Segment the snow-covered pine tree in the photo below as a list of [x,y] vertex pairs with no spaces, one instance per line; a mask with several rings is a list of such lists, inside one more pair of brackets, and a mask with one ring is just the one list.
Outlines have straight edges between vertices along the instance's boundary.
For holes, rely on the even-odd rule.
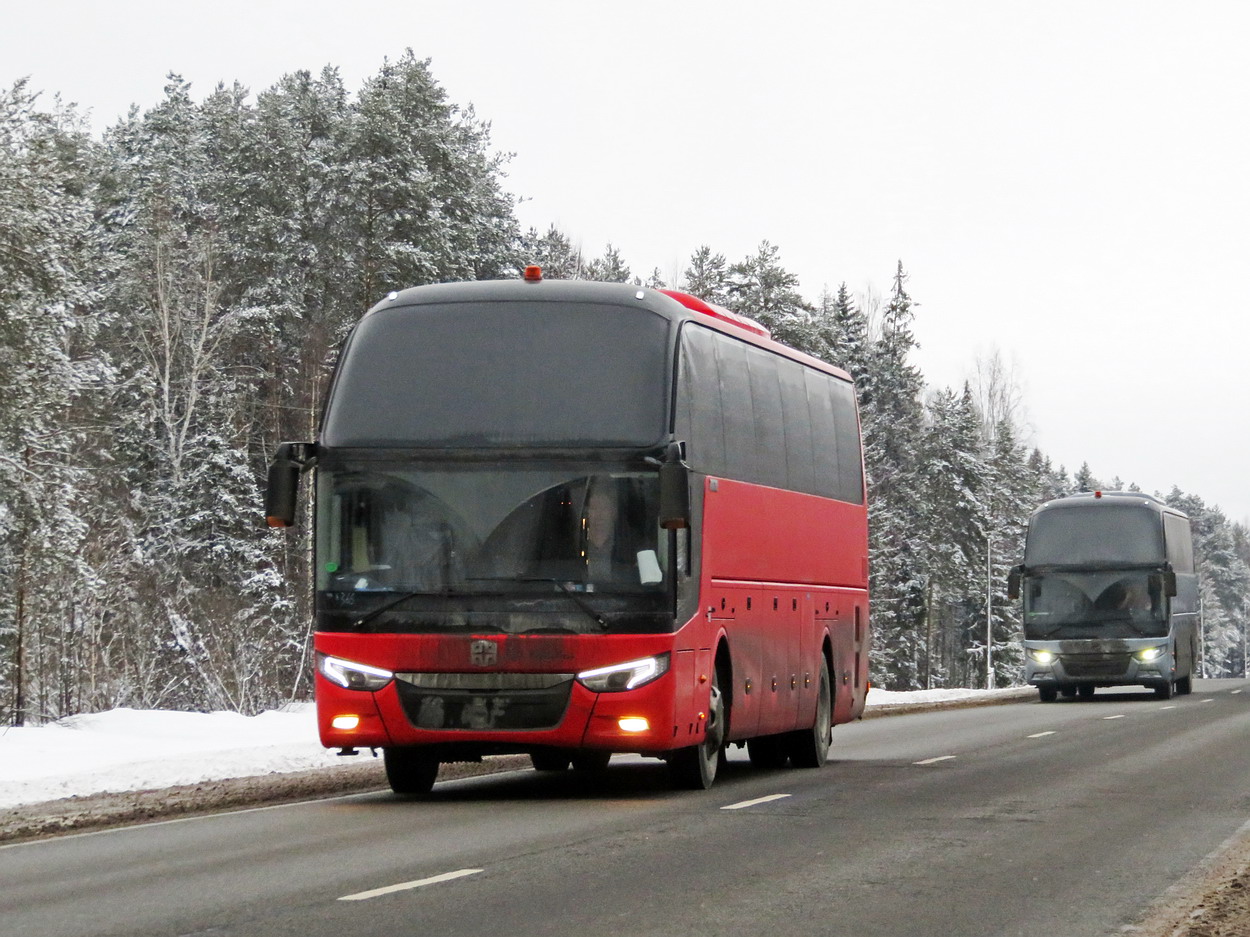
[[603,256],[592,260],[586,264],[581,273],[581,279],[603,282],[624,283],[637,283],[629,267],[624,261],[618,249],[608,242]]
[[817,347],[811,315],[813,310],[800,294],[798,277],[782,266],[778,247],[764,240],[755,254],[730,267],[727,306],[732,311],[758,321],[771,331],[774,339],[797,349],[811,352]]
[[84,598],[95,588],[95,578],[82,552],[86,533],[82,510],[90,480],[77,461],[85,436],[82,417],[90,407],[81,401],[108,373],[94,357],[94,324],[86,312],[92,289],[82,274],[91,268],[88,238],[91,216],[87,192],[92,149],[76,113],[68,107],[42,112],[24,80],[0,94],[0,722],[15,725],[58,717],[77,704],[82,655],[79,638]]
[[550,279],[576,279],[581,277],[582,259],[580,251],[574,248],[569,238],[552,224],[545,234],[540,235],[536,228],[531,228],[521,237],[518,252],[519,257],[518,274],[525,265],[536,264],[542,268],[544,277]]
[[707,302],[728,308],[730,301],[730,280],[728,264],[724,255],[719,253],[714,254],[709,246],[703,244],[693,253],[683,275],[680,289]]
[[968,679],[967,636],[975,624],[970,599],[984,583],[985,510],[982,502],[987,493],[989,471],[982,454],[979,416],[966,385],[962,395],[946,388],[934,394],[928,405],[928,424],[923,435],[919,469],[920,487],[918,503],[922,510],[926,576],[925,601],[923,687],[961,685]]
[[889,303],[882,318],[881,332],[872,345],[860,398],[869,489],[870,585],[874,634],[873,683],[891,689],[916,689],[923,683],[908,648],[914,647],[916,630],[924,628],[926,547],[919,496],[921,484],[918,456],[923,436],[922,379],[919,371],[908,359],[916,344],[911,325],[914,318],[913,303],[905,288],[906,274],[899,262]]

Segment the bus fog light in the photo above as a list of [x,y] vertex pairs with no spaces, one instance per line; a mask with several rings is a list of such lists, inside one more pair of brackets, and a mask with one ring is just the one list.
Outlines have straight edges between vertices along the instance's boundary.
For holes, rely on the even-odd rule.
[[618,720],[618,725],[621,730],[625,732],[634,733],[645,732],[649,730],[649,723],[647,719],[642,717],[624,717]]
[[1027,652],[1032,660],[1040,664],[1051,664],[1057,659],[1057,655],[1051,651],[1034,649],[1031,649]]
[[1135,657],[1142,662],[1151,662],[1160,658],[1165,652],[1167,648],[1160,646],[1148,648],[1136,652]]
[[352,715],[344,714],[333,717],[331,721],[331,725],[334,729],[347,731],[351,731],[357,729],[360,723],[360,717],[357,715]]

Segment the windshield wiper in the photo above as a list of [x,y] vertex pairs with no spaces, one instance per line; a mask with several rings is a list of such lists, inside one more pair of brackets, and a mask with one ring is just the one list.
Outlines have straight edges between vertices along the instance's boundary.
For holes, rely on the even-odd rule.
[[444,592],[433,592],[421,590],[403,593],[375,607],[363,615],[353,623],[355,628],[361,628],[384,613],[405,602],[414,598],[425,596],[445,596]]
[[470,577],[470,581],[517,582],[543,582],[553,584],[604,631],[608,630],[608,624],[601,614],[577,592],[571,589],[564,581],[551,577],[512,576],[514,577]]

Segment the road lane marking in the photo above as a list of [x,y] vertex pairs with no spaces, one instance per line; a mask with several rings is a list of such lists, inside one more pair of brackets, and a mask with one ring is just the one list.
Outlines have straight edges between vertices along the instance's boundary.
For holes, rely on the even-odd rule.
[[1125,714],[1116,714],[1118,715],[1113,715],[1102,717],[1105,720],[1111,720],[1125,718]]
[[1175,705],[1169,705],[1160,707],[1160,711],[1174,709],[1179,708]]
[[365,900],[393,893],[448,881],[480,873],[483,869],[462,869],[419,880],[402,883],[357,893],[341,897],[336,900],[342,901],[354,901]]
[[1202,703],[1207,703],[1212,702],[1215,700],[1212,698],[1206,698],[1199,701]]
[[945,755],[919,761],[912,763],[915,765],[929,765],[947,760],[955,759],[958,756],[952,755]]
[[736,810],[782,799],[792,796],[791,794],[785,793],[780,794],[775,794],[744,801],[722,807],[723,810]]
[[1045,731],[1041,732],[1027,736],[1027,737],[1032,739],[1045,737],[1051,735],[1056,734],[1055,731]]
[[1232,690],[1229,695],[1237,695],[1243,692],[1240,688],[1236,690]]

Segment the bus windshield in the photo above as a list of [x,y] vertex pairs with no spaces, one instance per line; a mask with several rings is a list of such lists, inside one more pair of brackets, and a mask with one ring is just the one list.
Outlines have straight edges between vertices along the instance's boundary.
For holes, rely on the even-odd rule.
[[658,525],[658,474],[619,469],[513,463],[506,468],[469,464],[422,466],[371,464],[321,470],[318,480],[317,588],[321,630],[353,629],[365,621],[371,630],[400,631],[489,630],[507,633],[542,631],[584,633],[621,630],[653,632],[672,628],[669,534]]
[[1024,595],[1025,639],[1118,638],[1164,636],[1169,632],[1159,581],[1144,570],[1087,572],[1059,571],[1029,574],[1025,581]]

